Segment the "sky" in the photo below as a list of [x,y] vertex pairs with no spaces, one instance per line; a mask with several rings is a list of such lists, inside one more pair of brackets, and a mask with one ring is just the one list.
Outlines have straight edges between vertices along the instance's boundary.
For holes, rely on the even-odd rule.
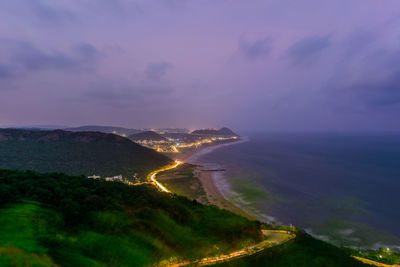
[[0,125],[110,125],[134,128],[149,127],[180,127],[195,128],[228,126],[237,131],[400,131],[400,2],[396,0],[334,0],[330,1],[312,0],[297,1],[281,0],[271,1],[203,0],[0,0]]

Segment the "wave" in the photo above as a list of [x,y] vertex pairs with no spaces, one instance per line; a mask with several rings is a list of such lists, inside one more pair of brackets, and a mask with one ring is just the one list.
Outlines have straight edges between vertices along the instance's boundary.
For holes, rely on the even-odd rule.
[[[231,202],[235,206],[243,210],[247,213],[261,221],[269,223],[272,222],[276,223],[280,223],[277,218],[267,215],[263,212],[254,207],[254,203],[249,202],[244,199],[243,194],[233,190],[229,182],[225,171],[215,171],[211,173],[211,177],[215,185],[224,198]],[[250,141],[250,137],[242,137],[241,140],[233,142],[221,144],[213,146],[207,147],[192,155],[184,161],[191,164],[201,165],[205,170],[221,169],[225,169],[225,167],[219,164],[211,162],[206,162],[201,159],[204,155],[208,154],[218,149],[229,146],[244,143]]]

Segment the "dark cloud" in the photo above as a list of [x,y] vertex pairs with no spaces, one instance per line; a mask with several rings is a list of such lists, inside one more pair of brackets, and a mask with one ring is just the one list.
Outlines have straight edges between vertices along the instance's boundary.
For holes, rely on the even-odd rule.
[[3,64],[3,75],[6,75],[7,70],[9,71],[13,69],[16,70],[13,74],[19,73],[20,74],[34,71],[47,70],[79,71],[86,69],[97,61],[101,56],[100,52],[93,46],[89,44],[76,44],[72,50],[73,53],[68,53],[57,50],[46,50],[38,48],[34,44],[29,42],[5,39],[0,39],[0,48],[4,53],[3,57],[8,59],[8,64]]
[[17,42],[12,50],[14,61],[20,64],[28,70],[56,69],[66,69],[70,68],[75,67],[77,63],[75,59],[61,52],[56,50],[52,51],[45,51],[38,48],[32,44],[27,42]]
[[78,56],[82,62],[82,63],[87,62],[91,63],[96,61],[100,59],[102,57],[101,53],[97,50],[97,48],[90,44],[84,43],[80,43],[82,44],[75,45],[74,48]]
[[258,58],[265,55],[269,54],[272,49],[272,40],[269,38],[266,38],[252,42],[244,40],[243,39],[239,40],[239,49],[247,58],[252,59]]
[[12,67],[10,65],[0,64],[0,79],[5,79],[12,78],[14,75],[14,71]]
[[[338,67],[336,72],[326,83],[326,90],[323,91],[331,104],[335,107],[339,107],[343,111],[362,111],[366,110],[373,111],[380,111],[393,108],[400,107],[400,50],[387,48],[382,50],[380,46],[374,47],[369,44],[370,49],[366,49],[361,45],[359,49],[364,51],[360,52],[355,51],[352,53],[361,53],[362,57],[357,57],[349,55],[345,52],[342,60],[338,61]],[[372,40],[369,38],[365,39],[363,37],[360,41]]]
[[319,36],[318,34],[313,36],[309,36],[302,39],[293,44],[286,52],[285,56],[291,59],[293,63],[298,64],[308,64],[312,62],[322,51],[331,45],[331,35]]
[[65,22],[70,21],[76,18],[76,15],[71,11],[66,8],[65,5],[61,7],[57,6],[57,1],[41,0],[28,0],[26,1],[21,1],[25,4],[30,7],[31,10],[37,21],[42,22],[43,25],[50,26],[57,25]]
[[388,107],[392,107],[396,106],[400,104],[400,73],[397,73],[379,81],[372,81],[366,77],[365,80],[356,83],[343,88],[339,90],[336,90],[336,94],[339,93],[348,98],[347,101],[352,105],[362,104],[365,108],[372,109],[378,109]]
[[152,63],[148,64],[146,71],[146,75],[148,79],[156,81],[159,81],[165,76],[168,69],[172,68],[172,66],[170,63],[166,62],[154,62],[156,63]]
[[367,91],[366,99],[370,105],[379,106],[387,106],[396,105],[400,104],[400,81],[399,74],[389,79],[380,83],[365,85],[361,86],[359,89]]

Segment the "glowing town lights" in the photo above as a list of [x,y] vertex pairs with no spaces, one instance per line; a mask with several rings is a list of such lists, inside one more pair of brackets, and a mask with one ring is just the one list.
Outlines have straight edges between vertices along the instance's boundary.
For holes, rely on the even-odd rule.
[[141,140],[135,141],[144,146],[156,150],[157,152],[176,153],[180,153],[179,148],[185,148],[196,147],[200,146],[204,144],[208,144],[212,143],[216,141],[237,140],[239,137],[234,136],[230,137],[208,137],[210,138],[201,137],[201,139],[187,143],[179,139],[167,138],[167,140],[160,141],[152,140]]

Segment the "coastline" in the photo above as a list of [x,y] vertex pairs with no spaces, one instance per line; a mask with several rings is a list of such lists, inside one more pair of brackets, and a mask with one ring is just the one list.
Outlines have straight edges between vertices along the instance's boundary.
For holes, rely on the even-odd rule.
[[248,218],[252,220],[256,220],[256,218],[242,208],[236,205],[225,197],[218,185],[216,181],[218,173],[222,171],[218,168],[211,168],[198,160],[200,157],[222,147],[234,145],[250,141],[249,137],[244,137],[237,141],[208,146],[198,149],[192,151],[188,151],[182,154],[177,157],[178,158],[186,163],[191,164],[196,166],[194,174],[200,181],[203,187],[207,197],[208,202],[213,205],[215,205],[222,209],[225,209]]

